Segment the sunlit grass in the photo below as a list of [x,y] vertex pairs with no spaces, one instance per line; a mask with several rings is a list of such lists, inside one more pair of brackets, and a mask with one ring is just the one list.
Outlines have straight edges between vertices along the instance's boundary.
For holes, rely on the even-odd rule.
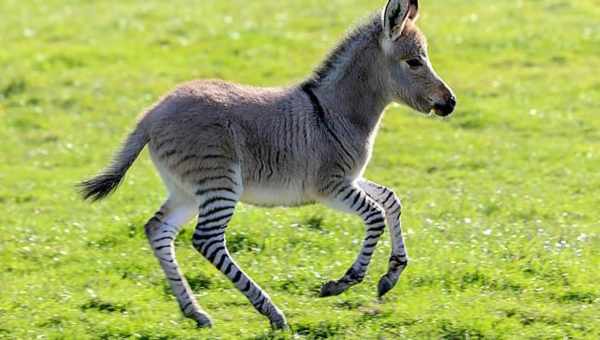
[[104,166],[140,112],[179,82],[195,78],[220,78],[257,85],[289,84],[303,78],[349,26],[378,6],[373,1],[138,1],[107,2],[3,0],[0,4],[0,209],[0,338],[224,338],[330,337],[347,338],[600,338],[600,195],[600,77],[600,8],[595,1],[421,1],[421,26],[429,37],[432,62],[459,97],[459,109],[451,120],[430,119],[396,106],[386,112],[367,177],[393,188],[404,200],[403,224],[412,262],[396,288],[380,303],[376,298],[376,280],[386,269],[389,244],[386,237],[378,249],[366,281],[338,298],[317,299],[319,284],[341,275],[356,255],[363,230],[359,219],[318,206],[295,209],[260,209],[242,204],[227,231],[235,258],[285,312],[293,330],[289,333],[271,333],[267,322],[226,279],[191,248],[191,224],[178,239],[178,258],[200,301],[216,322],[212,330],[197,330],[192,322],[182,317],[144,237],[142,226],[164,199],[164,191],[145,152],[132,169],[120,192],[107,201],[93,206],[81,203],[72,185]]

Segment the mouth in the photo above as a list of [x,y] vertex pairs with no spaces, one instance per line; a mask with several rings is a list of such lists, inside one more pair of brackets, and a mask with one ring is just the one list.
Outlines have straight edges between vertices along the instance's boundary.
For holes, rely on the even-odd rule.
[[433,113],[437,116],[442,117],[446,117],[452,114],[456,106],[456,102],[453,97],[452,99],[445,103],[437,103],[430,101],[423,101],[415,103],[411,103],[409,106],[415,110],[424,114],[428,115]]
[[440,117],[445,117],[449,116],[452,112],[452,111],[449,112],[445,110],[437,108],[433,108],[432,111],[434,114]]
[[450,115],[454,110],[455,106],[454,105],[442,104],[434,104],[432,108],[432,111],[438,116],[442,117],[446,117]]

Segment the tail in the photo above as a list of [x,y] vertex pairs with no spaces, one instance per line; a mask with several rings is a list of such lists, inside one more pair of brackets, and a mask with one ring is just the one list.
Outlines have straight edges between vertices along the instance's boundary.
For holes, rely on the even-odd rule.
[[139,123],[136,128],[126,139],[121,149],[114,157],[112,163],[96,176],[90,179],[81,182],[77,186],[81,194],[85,200],[97,201],[106,197],[116,190],[128,170],[150,139],[144,128]]

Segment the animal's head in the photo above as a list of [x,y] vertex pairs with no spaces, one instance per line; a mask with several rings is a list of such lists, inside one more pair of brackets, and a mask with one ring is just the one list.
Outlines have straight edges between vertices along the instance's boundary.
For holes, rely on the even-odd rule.
[[452,113],[456,104],[456,99],[452,91],[436,73],[430,63],[427,51],[427,42],[425,37],[415,24],[419,14],[419,7],[418,0],[389,0],[382,12],[383,33],[380,42],[385,58],[390,89],[394,101],[405,104],[423,113],[428,113],[433,110],[437,115],[446,116]]

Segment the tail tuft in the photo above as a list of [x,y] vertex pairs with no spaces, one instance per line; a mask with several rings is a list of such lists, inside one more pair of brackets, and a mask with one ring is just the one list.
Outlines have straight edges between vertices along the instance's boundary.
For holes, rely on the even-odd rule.
[[105,173],[81,182],[77,186],[80,193],[85,200],[89,200],[93,202],[100,200],[108,196],[115,191],[118,187],[122,180],[123,176],[118,174]]
[[93,202],[100,200],[106,197],[116,190],[123,179],[126,173],[144,147],[149,142],[149,138],[142,127],[139,126],[129,135],[120,151],[115,155],[111,164],[103,171],[98,175],[90,179],[83,181],[77,185],[79,191],[85,200],[89,200]]

